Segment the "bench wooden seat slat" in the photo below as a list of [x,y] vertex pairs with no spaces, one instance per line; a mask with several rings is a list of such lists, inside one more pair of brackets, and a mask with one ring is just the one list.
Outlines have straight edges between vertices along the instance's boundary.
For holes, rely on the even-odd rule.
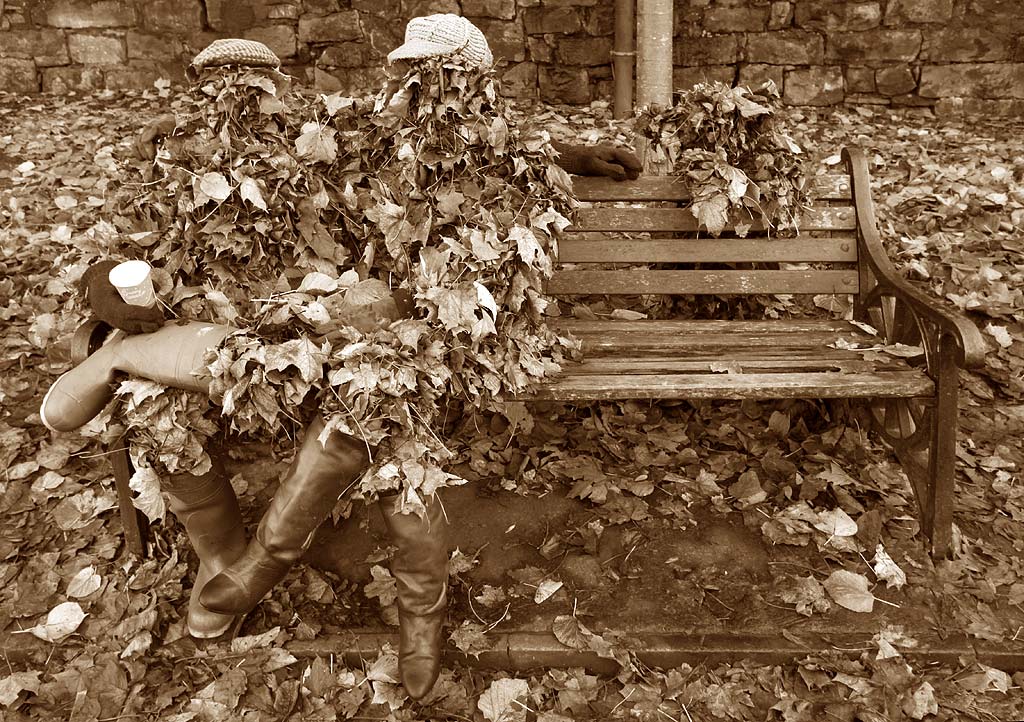
[[[689,200],[691,195],[688,189],[675,178],[663,176],[646,176],[628,183],[617,182],[606,178],[596,177],[577,177],[573,179],[573,189],[578,199],[584,201],[671,201],[680,202]],[[815,177],[808,184],[808,195],[813,198],[832,200],[849,200],[851,196],[850,180],[848,174],[838,173],[830,173]]]
[[873,371],[869,373],[845,373],[823,372],[816,373],[710,374],[638,374],[580,375],[573,373],[573,365],[566,365],[560,377],[545,384],[523,399],[565,401],[643,399],[729,399],[828,398],[902,398],[928,396],[934,393],[934,382],[922,371],[907,368],[901,371]]
[[867,336],[861,328],[843,319],[825,317],[815,318],[751,319],[747,320],[698,319],[648,320],[599,319],[593,320],[569,318],[560,318],[549,322],[553,328],[578,335],[593,334],[604,335],[610,332],[629,332],[647,335],[655,333],[675,335],[748,334],[764,334],[805,332],[826,333],[849,332]]
[[817,294],[854,293],[858,291],[859,278],[856,270],[757,270],[751,271],[723,270],[584,270],[557,270],[545,285],[546,293],[557,295],[587,294],[656,295],[697,294],[747,295],[758,294]]
[[852,236],[844,239],[820,239],[803,236],[795,239],[758,238],[736,239],[651,239],[637,238],[586,240],[568,237],[559,243],[559,259],[561,263],[674,263],[795,262],[853,262],[857,261],[856,242]]
[[572,365],[572,374],[577,375],[637,374],[692,373],[744,373],[809,372],[868,373],[878,369],[896,371],[905,369],[905,365],[894,358],[891,362],[866,360],[862,357],[825,358],[804,349],[803,355],[788,354],[775,357],[752,354],[748,357],[732,358],[725,362],[721,357],[711,359],[695,357],[681,359],[676,356],[661,358],[647,356],[643,357],[615,356],[606,357],[596,354]]
[[839,371],[852,365],[860,369],[898,369],[907,367],[906,358],[887,355],[881,351],[878,340],[849,322],[812,324],[778,323],[779,328],[766,328],[764,322],[736,322],[737,328],[730,331],[721,322],[707,321],[664,322],[639,320],[630,322],[608,322],[603,325],[618,326],[601,333],[597,328],[602,322],[563,322],[557,325],[560,331],[572,333],[582,344],[582,361],[576,368],[611,363],[626,370],[631,363],[642,369],[647,361],[653,368],[675,363],[675,367],[706,371],[712,363],[758,368],[794,369],[816,364],[822,369],[832,368]]
[[[660,208],[638,207],[612,208],[603,207],[599,208],[582,208],[578,210],[575,224],[566,230],[641,232],[698,231],[698,221],[690,210],[685,208]],[[856,216],[852,207],[848,205],[833,207],[813,206],[801,215],[799,227],[802,232],[817,230],[852,230],[856,228]],[[763,224],[758,220],[751,222],[751,231],[763,231]]]

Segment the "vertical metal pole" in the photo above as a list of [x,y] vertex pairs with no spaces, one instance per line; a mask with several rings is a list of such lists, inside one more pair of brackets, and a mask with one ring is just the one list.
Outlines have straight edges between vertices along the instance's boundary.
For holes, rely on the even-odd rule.
[[615,33],[612,53],[614,85],[614,118],[619,119],[629,117],[633,112],[633,75],[636,56],[634,38],[635,25],[634,0],[616,0],[615,9]]
[[637,90],[637,106],[664,109],[672,104],[673,61],[673,0],[638,0],[638,19],[637,42],[639,52],[637,66],[638,85]]

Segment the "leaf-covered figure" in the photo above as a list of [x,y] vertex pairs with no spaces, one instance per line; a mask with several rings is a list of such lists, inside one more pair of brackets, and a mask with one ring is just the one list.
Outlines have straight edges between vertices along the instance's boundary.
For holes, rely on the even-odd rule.
[[[542,136],[524,138],[511,123],[495,77],[489,69],[470,69],[441,57],[415,61],[396,83],[378,97],[367,129],[346,127],[352,118],[340,118],[339,134],[358,162],[353,171],[340,173],[363,250],[360,266],[371,275],[355,288],[386,289],[385,282],[410,293],[414,307],[408,317],[389,325],[341,326],[333,320],[318,330],[333,340],[328,362],[331,391],[320,398],[327,425],[383,445],[377,455],[379,462],[367,476],[368,484],[398,483],[428,493],[446,480],[441,468],[450,453],[436,431],[443,427],[438,414],[464,403],[477,408],[525,388],[557,369],[564,349],[572,344],[545,327],[542,282],[552,272],[552,256],[571,209],[568,176],[553,164],[550,147]],[[337,304],[336,294],[323,298],[328,308]]]
[[805,179],[800,148],[784,131],[779,121],[780,94],[771,80],[753,89],[744,86],[732,87],[717,81],[701,83],[681,93],[675,105],[659,114],[645,108],[636,119],[636,133],[650,139],[650,164],[685,179],[692,192],[691,210],[702,226],[715,236],[719,236],[730,222],[735,225],[737,234],[742,236],[757,221],[769,232],[793,232],[798,228],[800,210],[806,204]]

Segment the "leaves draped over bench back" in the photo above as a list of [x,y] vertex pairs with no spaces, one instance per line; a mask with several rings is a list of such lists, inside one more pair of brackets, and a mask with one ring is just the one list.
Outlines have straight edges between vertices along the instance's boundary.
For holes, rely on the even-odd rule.
[[681,176],[692,188],[691,210],[700,223],[713,235],[719,236],[731,221],[738,235],[745,236],[752,220],[761,219],[765,227],[780,232],[796,230],[800,209],[806,200],[804,174],[800,147],[783,131],[779,121],[780,96],[774,83],[770,80],[756,88],[730,87],[720,82],[701,83],[682,93],[674,106],[662,112],[642,110],[636,121],[636,132],[650,140],[650,161],[660,172]]

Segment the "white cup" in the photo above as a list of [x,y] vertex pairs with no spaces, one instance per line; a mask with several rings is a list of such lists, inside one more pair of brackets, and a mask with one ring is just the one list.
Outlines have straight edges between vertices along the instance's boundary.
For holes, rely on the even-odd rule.
[[151,275],[151,268],[147,262],[139,260],[134,260],[121,263],[109,271],[108,279],[115,287],[124,301],[129,304],[149,307],[155,304],[156,298]]

